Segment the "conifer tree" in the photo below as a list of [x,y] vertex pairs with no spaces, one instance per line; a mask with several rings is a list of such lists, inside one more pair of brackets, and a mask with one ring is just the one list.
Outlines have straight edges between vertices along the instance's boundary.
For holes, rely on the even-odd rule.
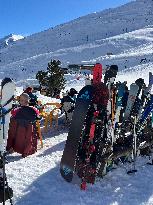
[[36,73],[36,78],[39,82],[41,87],[44,86],[46,87],[46,95],[49,96],[53,97],[63,89],[65,84],[64,73],[64,71],[60,68],[61,62],[58,60],[52,60],[48,63],[47,70],[48,71],[38,71],[37,75]]

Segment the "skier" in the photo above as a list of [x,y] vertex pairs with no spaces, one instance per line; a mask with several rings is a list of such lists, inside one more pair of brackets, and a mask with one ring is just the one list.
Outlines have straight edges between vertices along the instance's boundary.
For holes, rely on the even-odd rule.
[[71,88],[67,95],[62,98],[61,101],[62,108],[65,113],[66,119],[66,121],[70,122],[71,121],[74,108],[76,98],[76,94],[79,93],[73,88]]

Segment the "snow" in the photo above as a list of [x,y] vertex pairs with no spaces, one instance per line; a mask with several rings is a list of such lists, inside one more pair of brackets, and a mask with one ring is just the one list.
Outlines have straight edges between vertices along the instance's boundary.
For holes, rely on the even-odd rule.
[[[0,79],[7,77],[13,78],[17,86],[16,95],[20,95],[26,86],[38,84],[35,78],[36,72],[41,69],[45,70],[49,61],[54,58],[61,60],[64,67],[70,64],[85,64],[102,63],[104,69],[107,65],[116,64],[119,66],[119,72],[115,81],[127,81],[129,85],[140,77],[144,78],[146,84],[148,84],[149,72],[153,72],[153,27],[152,23],[153,17],[153,0],[136,0],[115,9],[110,9],[100,12],[96,12],[50,29],[27,37],[22,39],[14,36],[12,41],[5,41],[12,36],[0,39]],[[58,129],[54,128],[50,129],[46,132],[42,129],[44,147],[40,149],[34,154],[25,158],[15,153],[8,156],[8,162],[6,169],[9,185],[13,188],[14,192],[13,202],[17,205],[100,205],[153,205],[153,167],[146,164],[148,158],[138,158],[136,163],[138,172],[132,175],[127,175],[126,172],[130,165],[121,165],[116,169],[110,172],[102,179],[98,179],[94,185],[88,185],[87,191],[81,191],[78,186],[67,182],[61,177],[59,170],[59,166],[68,132],[67,128],[60,124]],[[65,74],[66,86],[63,93],[73,87],[78,91],[85,85],[85,80],[83,75],[79,73]],[[59,100],[43,96],[37,91],[38,98],[42,103],[59,101]]]
[[24,39],[24,37],[20,35],[11,34],[1,39],[0,40],[0,49],[1,49],[13,44],[14,42],[19,40]]
[[126,175],[126,169],[131,165],[121,165],[116,169],[108,173],[103,179],[99,179],[94,185],[88,185],[87,190],[82,192],[78,186],[67,182],[60,176],[59,170],[59,166],[67,134],[67,130],[57,130],[53,129],[48,132],[45,140],[44,141],[44,149],[39,149],[37,153],[26,158],[22,158],[17,154],[13,154],[8,157],[9,162],[6,166],[8,180],[9,184],[14,190],[14,199],[13,197],[14,204],[21,205],[32,205],[36,204],[41,205],[51,205],[49,204],[57,205],[87,205],[127,205],[149,205],[153,204],[153,183],[151,179],[153,174],[153,166],[146,165],[147,159],[137,159],[137,168],[138,172],[132,175]]
[[[66,137],[64,131],[59,135],[60,131],[56,131],[55,133],[51,132],[49,138],[44,140],[44,147],[42,150],[38,150],[37,154],[35,154],[24,159],[23,159],[15,154],[8,158],[11,162],[7,165],[8,167],[8,178],[10,178],[10,185],[15,191],[14,196],[15,194],[14,200],[18,202],[15,204],[47,204],[46,202],[47,200],[49,204],[52,197],[54,201],[56,200],[51,193],[55,191],[56,193],[57,184],[59,188],[58,182],[61,183],[62,181],[61,177],[57,173],[59,172],[57,167],[59,163],[61,157],[62,151]],[[53,175],[52,176],[48,184],[49,175]]]

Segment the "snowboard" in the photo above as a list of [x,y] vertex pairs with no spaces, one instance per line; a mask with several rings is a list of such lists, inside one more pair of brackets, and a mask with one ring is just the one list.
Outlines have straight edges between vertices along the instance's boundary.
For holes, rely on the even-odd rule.
[[137,116],[137,119],[139,114],[139,113],[142,108],[141,107],[143,103],[143,100],[144,96],[142,96],[144,89],[145,86],[144,79],[140,78],[135,81],[135,82],[138,87],[139,87],[135,101],[133,106],[131,112],[133,116]]
[[107,105],[108,115],[108,119],[110,114],[111,116],[112,108],[112,91],[114,83],[118,70],[118,66],[116,65],[111,65],[109,69],[109,71],[108,69],[105,73],[104,80],[104,84],[107,85],[109,92],[109,100]]
[[130,116],[131,111],[134,104],[139,90],[139,86],[137,84],[133,83],[130,85],[130,91],[129,92],[127,104],[124,114],[124,120],[128,120]]
[[116,78],[116,77],[118,70],[118,66],[116,65],[111,65],[109,69],[107,70],[106,70],[104,78],[104,83],[107,84],[107,81],[108,83],[111,78]]
[[117,87],[117,92],[116,107],[115,122],[115,124],[119,122],[120,117],[120,113],[123,105],[122,104],[122,99],[124,95],[125,91],[125,85],[126,87],[125,83],[120,83]]
[[8,186],[7,180],[5,172],[5,153],[7,140],[8,136],[8,132],[9,126],[12,107],[14,97],[15,89],[15,85],[13,81],[9,78],[2,79],[1,86],[0,107],[0,130],[0,202],[3,202],[3,205],[7,199],[10,199],[10,203],[13,196],[13,190],[9,187]]
[[102,65],[99,63],[95,64],[95,65],[93,69],[93,84],[100,83],[102,79]]
[[[90,180],[89,182],[93,184],[95,181],[96,176],[99,174],[100,170],[104,165],[105,162],[103,161],[102,157],[104,153],[108,151],[106,144],[107,138],[107,106],[109,98],[109,91],[105,84],[101,83],[102,84],[96,85],[94,86],[94,90],[93,101],[95,109],[95,111],[93,114],[93,122],[91,122],[90,134],[89,135],[89,140],[93,140],[94,141],[93,143],[95,147],[95,149],[92,154],[90,158],[90,166],[89,173],[91,173],[90,176]],[[94,125],[94,129],[92,129],[92,125],[93,127]],[[89,175],[88,173],[87,177]],[[93,132],[94,130],[94,134]]]
[[153,83],[153,76],[152,72],[149,72],[149,85],[150,89]]
[[[3,117],[0,118],[1,120],[0,138],[0,151],[3,152],[5,151],[6,144],[7,142],[8,132],[10,120],[11,113],[9,112],[11,111],[13,102],[15,89],[15,85],[13,81],[9,78],[6,78],[2,80],[1,85],[1,99],[0,97],[1,112],[3,116]],[[3,135],[3,131],[2,126],[4,123],[4,138]]]
[[[104,138],[107,136],[104,136],[104,131],[106,123],[107,113],[106,111],[109,94],[106,86],[104,83],[101,83],[93,85],[93,98],[91,107],[87,117],[88,120],[84,130],[84,135],[82,136],[83,140],[83,142],[80,147],[80,154],[78,157],[79,159],[76,168],[77,171],[79,176],[82,180],[81,188],[85,189],[84,188],[86,182],[90,183],[94,183],[97,172],[97,167],[99,163],[98,158],[99,160],[99,153],[104,145],[103,146]],[[102,143],[102,147],[101,146]]]
[[142,114],[141,115],[139,122],[140,125],[143,125],[147,119],[148,117],[151,113],[153,109],[153,95],[151,95],[150,99],[147,103]]
[[140,108],[138,114],[138,119],[140,119],[142,113],[144,108],[145,108],[150,98],[150,95],[153,83],[153,76],[151,72],[149,72],[149,83],[147,88],[144,82],[142,89],[141,102]]
[[118,70],[118,66],[116,65],[111,65],[109,69],[110,70],[107,70],[105,74],[104,81],[105,85],[107,85],[109,93],[109,98],[107,104],[107,116],[108,120],[107,127],[107,134],[108,138],[110,138],[112,142],[113,145],[114,139],[114,122],[115,112],[114,108],[115,110],[116,93],[115,87],[114,84],[115,80]]
[[92,100],[92,96],[93,88],[91,85],[87,85],[81,89],[77,97],[75,106],[71,123],[68,135],[65,146],[61,161],[60,166],[60,171],[61,175],[67,182],[71,182],[72,181],[75,169],[75,166],[78,149],[80,139],[82,135],[82,131],[84,126],[84,124],[89,107]]

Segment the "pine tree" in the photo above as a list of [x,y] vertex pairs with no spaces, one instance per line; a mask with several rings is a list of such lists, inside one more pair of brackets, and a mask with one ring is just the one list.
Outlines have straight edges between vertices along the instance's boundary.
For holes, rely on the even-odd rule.
[[46,95],[49,96],[53,97],[63,89],[66,81],[65,82],[64,76],[64,72],[61,68],[60,66],[61,62],[58,60],[51,60],[48,64],[47,71],[38,71],[37,75],[36,73],[36,78],[39,82],[41,87],[44,86],[46,87]]

